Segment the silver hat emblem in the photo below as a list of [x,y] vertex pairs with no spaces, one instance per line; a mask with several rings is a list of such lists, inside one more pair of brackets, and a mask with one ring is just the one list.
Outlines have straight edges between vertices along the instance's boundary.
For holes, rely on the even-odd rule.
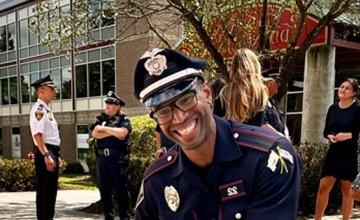
[[167,61],[165,56],[160,54],[153,56],[148,59],[147,60],[144,65],[146,70],[148,71],[150,75],[154,75],[157,76],[161,75],[164,70],[168,68],[167,67],[166,63]]

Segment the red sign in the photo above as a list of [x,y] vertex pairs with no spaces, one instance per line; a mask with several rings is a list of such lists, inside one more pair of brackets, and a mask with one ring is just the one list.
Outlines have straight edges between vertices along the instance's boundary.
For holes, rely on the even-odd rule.
[[[291,38],[295,31],[295,18],[294,20],[295,15],[293,13],[290,9],[286,8],[283,12],[279,22],[278,28],[272,34],[270,43],[269,48],[272,51],[286,49],[289,45],[290,38]],[[301,32],[296,44],[296,47],[299,47],[303,43],[307,36],[316,26],[318,22],[316,18],[308,15],[305,20],[305,22],[301,30]],[[317,37],[311,45],[319,45],[327,43],[328,29],[326,26],[325,28]]]
[[[262,16],[262,8],[259,6],[254,6],[224,12],[223,18],[213,18],[207,25],[207,29],[211,36],[215,45],[219,50],[223,57],[232,57],[238,47],[246,47],[256,50],[259,43],[259,34],[260,20]],[[295,31],[296,20],[296,16],[290,9],[273,6],[269,6],[267,10],[267,20],[266,27],[271,33],[269,48],[272,51],[283,50],[289,47],[289,42]],[[307,16],[296,45],[298,46],[303,43],[307,35],[314,29],[318,22],[313,16]],[[200,40],[195,34],[193,37],[184,42],[180,49],[185,52],[188,51],[193,51],[198,45]],[[313,45],[327,44],[327,26],[318,36],[314,41]],[[233,36],[233,39],[232,39],[228,36]]]

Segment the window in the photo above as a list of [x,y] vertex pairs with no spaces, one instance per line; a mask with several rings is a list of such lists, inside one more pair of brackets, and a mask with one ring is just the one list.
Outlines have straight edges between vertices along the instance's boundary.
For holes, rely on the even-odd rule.
[[298,145],[300,143],[301,139],[301,128],[302,118],[302,114],[295,114],[293,115],[287,115],[287,125],[289,132],[289,134],[291,138],[294,145]]
[[100,78],[100,64],[98,61],[97,63],[93,63],[89,64],[89,96],[99,96],[101,95]]
[[20,132],[20,128],[18,127],[12,127],[11,146],[12,154],[12,158],[21,158],[21,145]]
[[302,108],[303,96],[302,90],[301,92],[289,92],[287,96],[287,112],[302,112]]
[[21,75],[21,80],[22,96],[22,103],[26,103],[30,102],[30,75],[26,74],[28,75]]
[[0,53],[6,51],[7,51],[7,47],[6,34],[7,36],[6,32],[6,28],[7,27],[3,26],[1,27],[0,28]]
[[60,91],[56,94],[56,98],[57,100],[60,99],[61,91],[61,78],[60,69],[54,69],[56,70],[51,70],[51,75],[53,79],[53,81],[55,85]]
[[66,67],[68,68],[63,68],[61,71],[62,76],[62,80],[61,89],[62,99],[70,99],[71,97],[71,79],[72,81],[71,75],[71,71],[70,67]]
[[89,152],[89,146],[87,142],[87,141],[89,137],[89,132],[88,125],[77,125],[76,129],[77,134],[76,138],[77,148],[77,154],[78,160],[86,160],[87,156]]
[[104,47],[104,48],[87,51],[76,54],[76,60],[77,64],[76,69],[77,80],[76,84],[77,98],[88,97],[102,96],[108,93],[109,90],[115,91],[115,73],[114,46],[110,47]]
[[115,91],[115,61],[113,60],[107,60],[109,61],[104,61],[102,62],[103,78],[102,83],[103,81],[103,93],[101,94],[107,94],[109,90],[114,91]]
[[24,47],[29,45],[28,28],[28,20],[26,19],[19,21],[20,39],[20,47]]
[[87,72],[86,70],[87,66],[85,65],[78,65],[80,66],[76,66],[76,96],[77,98],[86,97],[87,95]]
[[17,78],[16,76],[14,77],[9,78],[10,86],[10,104],[16,104],[18,103],[17,88],[18,88],[17,83]]
[[15,48],[16,42],[16,38],[15,23],[8,25],[8,35],[7,33],[8,41],[7,39],[8,46],[8,50],[14,50]]
[[[39,73],[34,73],[30,74],[30,82],[32,83],[39,79],[40,77],[39,78]],[[34,88],[32,86],[31,89],[31,102],[36,102],[37,100],[37,96]]]
[[8,84],[9,86],[8,82],[8,78],[4,78],[6,79],[1,79],[1,103],[2,105],[9,104],[9,99]]

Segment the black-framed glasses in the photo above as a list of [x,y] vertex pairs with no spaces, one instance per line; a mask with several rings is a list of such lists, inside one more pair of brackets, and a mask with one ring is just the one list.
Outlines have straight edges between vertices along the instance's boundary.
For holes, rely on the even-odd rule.
[[168,105],[165,106],[160,108],[155,111],[150,113],[150,116],[160,125],[165,124],[171,121],[173,117],[173,110],[175,107],[180,110],[184,112],[188,111],[195,107],[197,105],[198,101],[196,90],[192,90],[187,93]]

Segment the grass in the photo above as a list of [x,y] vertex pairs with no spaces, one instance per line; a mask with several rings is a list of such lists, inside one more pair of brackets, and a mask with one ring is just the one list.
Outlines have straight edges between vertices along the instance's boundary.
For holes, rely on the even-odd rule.
[[90,176],[86,175],[63,175],[59,177],[59,188],[62,190],[97,190],[96,184],[92,181]]

